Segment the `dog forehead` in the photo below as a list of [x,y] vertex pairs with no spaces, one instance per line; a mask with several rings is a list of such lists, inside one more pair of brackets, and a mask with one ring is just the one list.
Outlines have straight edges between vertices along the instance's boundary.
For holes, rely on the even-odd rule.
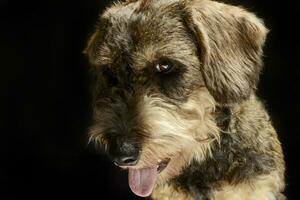
[[124,2],[120,1],[113,4],[113,5],[106,9],[102,16],[105,17],[112,17],[112,16],[125,18],[127,17],[125,16],[130,17],[131,14],[135,12],[136,13],[142,11],[148,11],[150,10],[155,13],[155,11],[160,11],[160,9],[164,9],[172,5],[179,4],[177,3],[181,0],[163,0],[165,1],[159,0],[128,0]]
[[106,53],[106,56],[114,56],[110,58],[112,64],[117,59],[124,61],[122,56],[126,55],[126,57],[131,56],[132,66],[137,69],[144,67],[145,62],[151,62],[160,57],[179,56],[177,52],[182,51],[183,52],[187,50],[187,44],[192,43],[187,36],[187,32],[182,21],[180,13],[180,6],[177,0],[161,1],[149,0],[146,5],[141,5],[143,1],[139,1],[130,3],[121,3],[115,5],[104,13],[102,17],[108,22],[106,28],[107,30],[103,47],[98,49],[110,50],[110,54]]

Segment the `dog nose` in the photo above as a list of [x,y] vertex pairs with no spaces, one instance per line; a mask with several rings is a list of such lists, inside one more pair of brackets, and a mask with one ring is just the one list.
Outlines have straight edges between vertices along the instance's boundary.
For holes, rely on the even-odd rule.
[[113,161],[114,161],[116,165],[121,166],[132,166],[137,164],[139,156],[139,151],[137,147],[132,143],[125,141],[124,141],[118,145],[117,146],[114,153],[113,157]]

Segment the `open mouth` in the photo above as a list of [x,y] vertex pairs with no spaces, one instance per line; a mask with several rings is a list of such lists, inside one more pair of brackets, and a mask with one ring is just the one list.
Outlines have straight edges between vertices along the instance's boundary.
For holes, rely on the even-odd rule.
[[140,169],[128,168],[128,181],[130,188],[134,194],[139,195],[137,196],[145,197],[149,196],[152,192],[155,185],[156,179],[158,174],[160,173],[166,168],[170,161],[170,158],[158,162],[158,164],[154,165],[154,166],[142,168]]

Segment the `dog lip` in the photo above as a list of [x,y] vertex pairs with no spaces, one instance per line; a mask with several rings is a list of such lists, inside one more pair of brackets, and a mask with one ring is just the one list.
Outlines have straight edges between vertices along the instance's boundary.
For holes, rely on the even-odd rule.
[[[167,158],[163,160],[158,160],[158,164],[156,164],[157,168],[157,172],[160,173],[167,167],[171,159],[169,158]],[[127,170],[130,168],[135,168],[135,169],[138,167],[130,166],[121,166],[114,162],[114,164],[118,167],[122,169]]]
[[166,168],[169,163],[171,159],[170,158],[166,158],[168,159],[165,159],[162,161],[158,163],[157,172],[160,173]]
[[113,162],[115,166],[120,167],[118,168],[124,169],[126,170],[127,169],[131,167],[127,166],[123,166],[119,165],[115,162]]

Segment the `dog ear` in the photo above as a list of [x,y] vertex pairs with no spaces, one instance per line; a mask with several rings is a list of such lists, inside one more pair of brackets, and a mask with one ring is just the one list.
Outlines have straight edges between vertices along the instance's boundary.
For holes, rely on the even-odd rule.
[[208,0],[184,0],[184,11],[187,24],[196,37],[199,49],[201,64],[201,69],[207,88],[219,104],[232,104],[248,98],[253,90],[255,90],[259,78],[259,74],[262,66],[261,55],[262,57],[262,49],[268,31],[265,27],[262,21],[253,14],[239,7],[232,6]]
[[91,64],[95,64],[96,62],[97,52],[97,48],[99,41],[98,43],[100,33],[99,32],[98,30],[95,32],[89,37],[86,47],[83,52],[88,57],[89,61]]
[[109,22],[106,18],[102,17],[101,16],[99,20],[97,23],[95,32],[89,37],[87,44],[83,52],[88,57],[89,61],[92,65],[97,65],[99,62],[100,56],[99,56],[101,51],[103,50],[107,50],[103,47],[103,43],[106,33]]

